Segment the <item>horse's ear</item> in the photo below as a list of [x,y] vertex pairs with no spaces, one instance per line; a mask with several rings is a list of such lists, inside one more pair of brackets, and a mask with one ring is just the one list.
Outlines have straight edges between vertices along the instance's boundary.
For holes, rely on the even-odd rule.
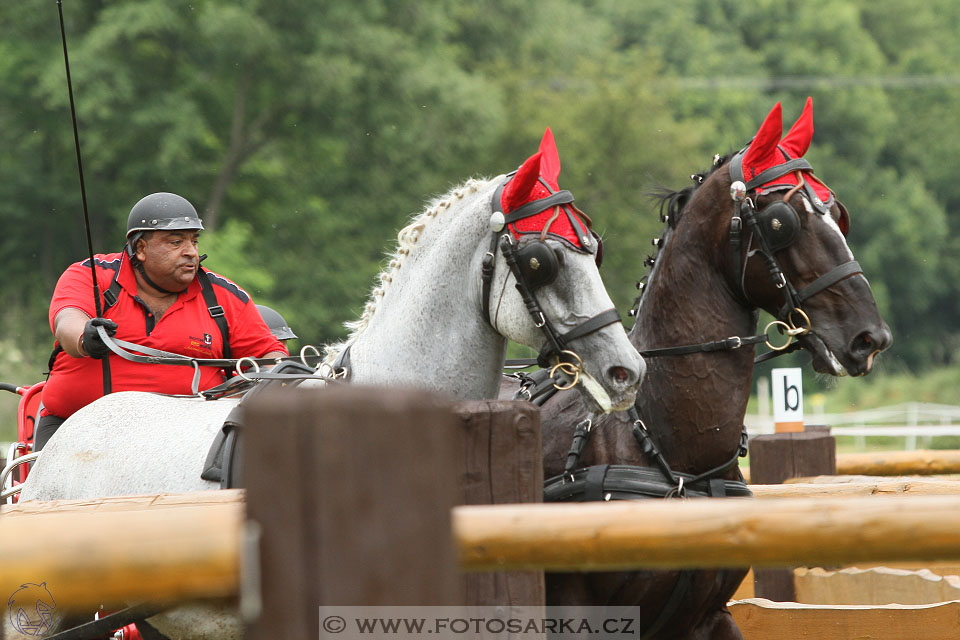
[[744,154],[742,166],[745,177],[748,181],[766,168],[781,163],[782,159],[775,156],[782,132],[782,110],[781,103],[777,102],[771,110]]
[[812,97],[808,97],[801,115],[780,143],[784,150],[794,158],[798,158],[803,157],[810,145],[814,131]]
[[529,199],[530,194],[537,182],[541,170],[542,152],[538,152],[526,160],[511,180],[505,186],[501,198],[501,204],[504,213],[508,213],[525,204]]
[[545,180],[555,190],[559,189],[558,182],[558,177],[561,171],[561,164],[553,135],[551,129],[547,127],[540,143],[539,150],[541,154],[541,175]]

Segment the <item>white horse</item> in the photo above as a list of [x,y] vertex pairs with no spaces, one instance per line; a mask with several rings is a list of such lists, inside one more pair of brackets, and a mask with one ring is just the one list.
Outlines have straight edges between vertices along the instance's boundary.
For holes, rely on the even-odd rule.
[[[468,181],[430,203],[428,208],[399,233],[399,245],[348,340],[328,350],[335,357],[349,344],[351,380],[361,384],[413,385],[447,393],[459,399],[493,398],[497,395],[508,339],[539,349],[544,342],[544,328],[534,321],[515,282],[524,270],[509,266],[502,251],[491,251],[491,228],[514,241],[506,246],[520,249],[538,242],[556,259],[556,278],[534,289],[546,322],[561,336],[613,307],[599,275],[588,230],[572,204],[553,205],[561,194],[555,192],[543,215],[512,221],[508,210],[543,198],[544,185],[555,185],[560,166],[549,128],[539,149],[500,193],[507,177]],[[207,451],[237,399],[208,400],[124,391],[103,397],[70,417],[47,444],[24,485],[20,500],[79,499],[107,496],[218,489],[219,484],[200,479]],[[582,354],[581,389],[588,404],[596,411],[624,410],[633,404],[645,366],[619,322],[605,322],[561,346]],[[180,609],[150,619],[158,629],[172,637],[225,638],[240,634],[239,622],[216,621],[211,631],[204,628],[208,611],[197,617],[183,616]],[[559,218],[562,231],[582,231],[575,244],[551,230]],[[484,259],[493,252],[493,274],[485,286],[481,276]],[[529,226],[545,219],[535,234]],[[19,637],[8,629],[8,638]]]

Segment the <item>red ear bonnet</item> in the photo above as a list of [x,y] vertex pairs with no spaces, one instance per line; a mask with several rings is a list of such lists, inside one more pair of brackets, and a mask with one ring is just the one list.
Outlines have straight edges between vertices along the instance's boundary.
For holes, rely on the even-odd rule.
[[783,162],[782,155],[777,152],[777,145],[781,139],[782,126],[781,103],[777,102],[769,113],[744,154],[742,165],[745,180],[749,181],[764,170],[768,168]]
[[812,98],[808,97],[801,115],[780,143],[783,150],[793,158],[803,157],[810,145],[814,133],[813,116],[813,107]]
[[535,186],[539,186],[537,181],[540,174],[542,153],[538,152],[525,161],[511,180],[505,186],[501,198],[501,205],[505,214],[540,196],[530,197]]
[[[748,181],[767,169],[784,163],[789,160],[803,157],[810,145],[814,131],[812,98],[808,97],[801,115],[781,141],[780,137],[782,128],[781,119],[781,103],[777,103],[770,112],[753,140],[744,153],[742,165],[745,180]],[[816,197],[813,203],[819,210],[828,209],[833,203],[833,195],[829,188],[807,170],[803,170],[804,182],[811,187]],[[787,190],[799,184],[798,173],[795,171],[771,180],[757,188],[758,195],[775,191]]]
[[[548,126],[541,140],[538,153],[527,159],[504,187],[500,199],[500,205],[504,214],[508,214],[533,201],[547,197],[559,190],[558,179],[561,169],[561,164],[552,132]],[[591,234],[588,227],[572,203],[550,207],[534,215],[517,220],[508,225],[517,240],[523,234],[540,234],[546,225],[548,234],[565,240],[580,250],[591,250],[583,244],[583,238],[589,238]]]

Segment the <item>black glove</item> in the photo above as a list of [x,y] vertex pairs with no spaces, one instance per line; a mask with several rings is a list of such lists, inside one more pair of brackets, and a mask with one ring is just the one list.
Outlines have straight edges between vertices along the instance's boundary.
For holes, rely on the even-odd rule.
[[111,352],[109,348],[105,345],[98,332],[97,327],[103,326],[109,336],[114,336],[119,326],[111,320],[99,317],[89,320],[85,325],[82,338],[82,349],[91,357],[97,359],[102,359],[107,357]]

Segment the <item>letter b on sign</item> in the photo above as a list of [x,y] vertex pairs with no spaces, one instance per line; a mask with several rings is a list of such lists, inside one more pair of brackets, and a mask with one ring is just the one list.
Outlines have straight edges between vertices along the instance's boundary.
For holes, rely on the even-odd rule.
[[802,370],[798,368],[782,368],[771,370],[771,383],[773,395],[773,407],[775,432],[798,432],[803,431],[803,407]]

